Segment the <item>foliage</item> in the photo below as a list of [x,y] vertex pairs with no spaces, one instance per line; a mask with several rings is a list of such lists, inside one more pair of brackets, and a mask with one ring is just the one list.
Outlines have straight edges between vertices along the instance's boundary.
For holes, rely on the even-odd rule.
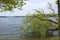
[[20,8],[25,4],[24,1],[26,0],[0,0],[0,8],[2,12],[3,10],[6,11],[7,10],[11,11],[12,9],[17,7]]
[[[25,30],[24,31],[28,32],[26,31],[30,32],[28,31],[33,32],[35,33],[33,34],[37,35],[39,34],[35,34],[36,32],[40,34],[42,36],[46,36],[47,30],[50,28],[57,28],[58,26],[58,25],[53,23],[49,21],[41,20],[44,19],[50,20],[49,17],[45,17],[45,15],[43,14],[33,14],[32,16],[28,17],[23,21],[25,21],[25,25],[21,27]],[[38,18],[42,18],[43,19],[39,19],[34,16],[40,17]]]
[[[47,30],[50,28],[54,28],[52,29],[58,28],[58,24],[55,24],[59,22],[55,22],[48,17],[44,12],[42,9],[42,11],[36,10],[34,11],[38,12],[29,16],[31,17],[27,17],[24,21],[25,21],[24,24],[26,25],[22,26],[22,29],[24,29],[24,31],[29,32],[29,31],[34,33],[33,34],[38,35],[38,34],[34,34],[36,33],[40,33],[39,34],[40,35],[43,37],[45,37],[47,33]],[[53,6],[49,3],[48,2],[49,6],[49,9],[52,11],[50,15],[51,16],[55,17],[54,16],[57,18],[58,18],[58,16],[56,17],[54,10],[52,7]]]

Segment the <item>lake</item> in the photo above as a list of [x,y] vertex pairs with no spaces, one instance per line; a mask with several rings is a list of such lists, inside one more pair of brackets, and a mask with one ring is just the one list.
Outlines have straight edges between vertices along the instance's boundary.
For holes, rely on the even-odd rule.
[[22,23],[22,19],[23,21],[24,17],[0,17],[0,40],[10,40],[15,39],[19,37],[21,32],[20,31],[20,27]]
[[[20,31],[20,27],[23,23],[23,21],[25,17],[21,16],[22,17],[0,17],[0,40],[22,40],[22,39],[24,40],[26,39],[21,38],[23,39],[20,38],[20,35],[23,33]],[[35,40],[35,39],[34,38],[34,40]]]

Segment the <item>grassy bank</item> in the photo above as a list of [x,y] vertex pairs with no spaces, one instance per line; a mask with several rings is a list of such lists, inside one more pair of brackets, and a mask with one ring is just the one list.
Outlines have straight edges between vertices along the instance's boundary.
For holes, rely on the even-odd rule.
[[59,40],[59,37],[58,36],[52,37],[45,37],[47,38],[39,37],[33,37],[29,36],[31,37],[25,35],[24,37],[24,35],[22,36],[18,39],[25,40]]

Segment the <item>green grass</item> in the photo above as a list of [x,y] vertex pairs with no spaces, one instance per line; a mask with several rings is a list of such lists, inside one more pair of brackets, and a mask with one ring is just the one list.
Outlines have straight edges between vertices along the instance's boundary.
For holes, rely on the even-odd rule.
[[46,38],[46,40],[59,40],[59,37],[49,37],[51,38]]

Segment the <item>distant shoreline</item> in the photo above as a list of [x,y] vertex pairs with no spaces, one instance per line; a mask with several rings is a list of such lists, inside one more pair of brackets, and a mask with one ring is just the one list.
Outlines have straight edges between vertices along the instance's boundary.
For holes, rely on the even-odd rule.
[[28,16],[0,16],[0,18],[13,18],[16,17],[14,18],[23,17],[30,17]]
[[[32,17],[30,16],[0,16],[0,18],[7,18],[18,17],[16,18],[21,17]],[[47,16],[50,17],[55,17],[53,16]]]

